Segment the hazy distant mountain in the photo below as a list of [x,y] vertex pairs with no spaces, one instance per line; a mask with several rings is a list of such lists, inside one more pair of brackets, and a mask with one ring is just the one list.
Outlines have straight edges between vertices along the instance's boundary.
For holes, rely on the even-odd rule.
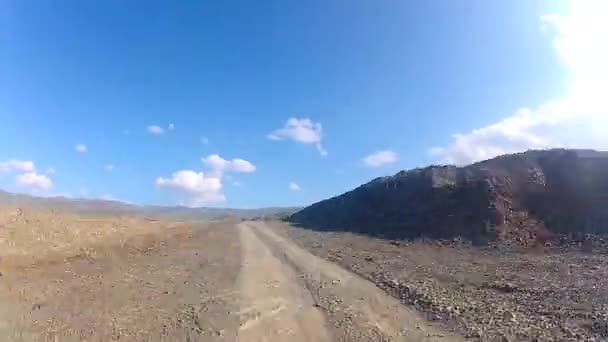
[[37,197],[20,194],[15,194],[0,190],[0,205],[19,205],[38,206],[86,214],[139,215],[157,219],[194,220],[214,220],[232,217],[240,219],[244,219],[286,217],[300,208],[288,207],[279,207],[252,209],[214,208],[199,208],[160,206],[140,206],[112,200],[90,199],[59,197]]
[[506,155],[464,167],[446,166],[435,166],[399,172],[393,176],[378,178],[347,193],[309,206],[291,216],[290,220],[312,228],[330,230],[347,230],[382,236],[401,237],[427,236],[432,237],[447,237],[462,236],[472,238],[486,237],[495,238],[533,239],[536,233],[545,227],[554,232],[608,232],[608,153],[589,150],[573,150],[555,149]]

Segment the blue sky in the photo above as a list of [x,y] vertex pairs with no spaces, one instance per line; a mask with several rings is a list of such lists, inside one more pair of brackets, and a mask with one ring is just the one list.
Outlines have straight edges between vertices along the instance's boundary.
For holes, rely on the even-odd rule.
[[142,204],[172,204],[244,207],[304,205],[341,193],[375,177],[391,174],[401,169],[443,162],[461,164],[516,150],[560,146],[608,147],[598,126],[608,113],[602,96],[578,96],[604,81],[606,49],[599,40],[606,32],[601,15],[606,9],[601,0],[576,8],[566,1],[445,1],[176,1],[42,1],[28,2],[8,0],[0,2],[0,188],[45,196],[62,195],[119,199]]

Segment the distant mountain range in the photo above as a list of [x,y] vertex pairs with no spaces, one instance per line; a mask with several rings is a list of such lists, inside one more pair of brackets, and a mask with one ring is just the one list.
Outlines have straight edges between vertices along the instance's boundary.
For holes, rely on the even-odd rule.
[[511,239],[525,243],[536,238],[542,232],[575,232],[608,233],[608,153],[589,150],[548,149],[501,156],[464,167],[448,166],[433,166],[400,172],[390,177],[381,177],[339,196],[316,203],[293,214],[288,220],[307,227],[324,230],[344,230],[394,238],[408,238],[424,236],[436,238],[450,238],[458,236],[473,239]]
[[199,208],[162,206],[141,206],[112,200],[90,199],[60,197],[37,197],[20,194],[15,194],[0,190],[0,205],[6,206],[10,205],[17,206],[38,206],[84,214],[105,215],[139,215],[154,219],[195,220],[205,221],[229,218],[245,219],[268,218],[280,218],[288,216],[299,209],[294,207],[280,207],[249,209],[221,208],[213,208],[203,207]]

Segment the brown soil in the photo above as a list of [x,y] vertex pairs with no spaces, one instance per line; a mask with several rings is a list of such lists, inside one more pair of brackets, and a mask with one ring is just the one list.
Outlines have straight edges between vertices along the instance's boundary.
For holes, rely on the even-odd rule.
[[[0,234],[11,236],[5,243],[12,245],[12,249],[3,249],[0,261],[0,308],[0,335],[14,341],[105,341],[116,340],[150,341],[171,340],[206,341],[234,339],[238,323],[237,294],[234,289],[240,265],[240,241],[234,239],[230,223],[217,223],[205,225],[193,225],[157,222],[126,218],[83,218],[62,213],[16,209],[3,212],[4,223]],[[41,241],[36,236],[51,237]]]
[[462,339],[429,322],[365,279],[314,255],[273,231],[267,223],[226,221],[202,224],[156,221],[130,217],[86,217],[50,210],[15,208],[0,209],[0,335],[3,341],[319,341],[457,341]]

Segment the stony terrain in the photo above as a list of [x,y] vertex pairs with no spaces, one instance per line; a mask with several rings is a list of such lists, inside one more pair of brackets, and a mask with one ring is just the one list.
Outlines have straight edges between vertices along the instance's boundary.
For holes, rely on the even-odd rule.
[[608,214],[605,209],[608,204],[608,154],[604,152],[556,149],[558,150],[535,151],[503,156],[464,167],[446,166],[436,166],[399,172],[393,176],[378,178],[347,193],[309,206],[291,216],[290,221],[310,228],[326,231],[348,231],[389,238],[414,238],[422,236],[434,238],[449,238],[461,236],[481,245],[494,240],[507,240],[526,246],[542,243],[547,234],[575,232],[594,233],[608,233]]
[[425,314],[428,319],[442,323],[472,340],[493,341],[608,341],[608,245],[603,238],[589,236],[583,241],[562,237],[562,245],[535,249],[516,246],[476,247],[465,241],[414,240],[408,241],[390,240],[343,232],[322,232],[293,227],[285,224],[274,224],[274,229],[318,256],[332,261],[370,280],[405,304]]
[[[403,171],[391,177],[379,178],[343,195],[310,206],[289,217],[293,224],[267,220],[245,221],[223,211],[211,211],[225,219],[204,223],[199,219],[209,213],[178,208],[155,208],[153,216],[139,209],[123,211],[123,204],[107,203],[109,210],[81,210],[96,205],[85,201],[69,214],[62,205],[15,205],[12,198],[0,208],[0,335],[11,341],[80,341],[84,340],[157,341],[453,341],[608,341],[608,204],[608,156],[603,152],[577,150],[548,150],[504,156],[462,168],[447,166]],[[259,216],[276,216],[276,207]]]
[[277,226],[288,236],[317,255],[336,262],[370,280],[403,302],[426,314],[429,319],[445,323],[468,338],[491,340],[608,340],[608,241],[605,237],[608,231],[608,153],[588,150],[553,149],[506,155],[464,167],[438,166],[402,171],[390,177],[381,177],[339,196],[313,204],[292,215],[289,220],[300,228]]
[[196,223],[161,221],[129,216],[85,216],[49,209],[21,207],[0,208],[0,341],[241,341],[246,342],[303,341],[463,341],[462,337],[423,317],[368,281],[334,263],[316,256],[273,231],[270,222],[221,221],[208,223]]

